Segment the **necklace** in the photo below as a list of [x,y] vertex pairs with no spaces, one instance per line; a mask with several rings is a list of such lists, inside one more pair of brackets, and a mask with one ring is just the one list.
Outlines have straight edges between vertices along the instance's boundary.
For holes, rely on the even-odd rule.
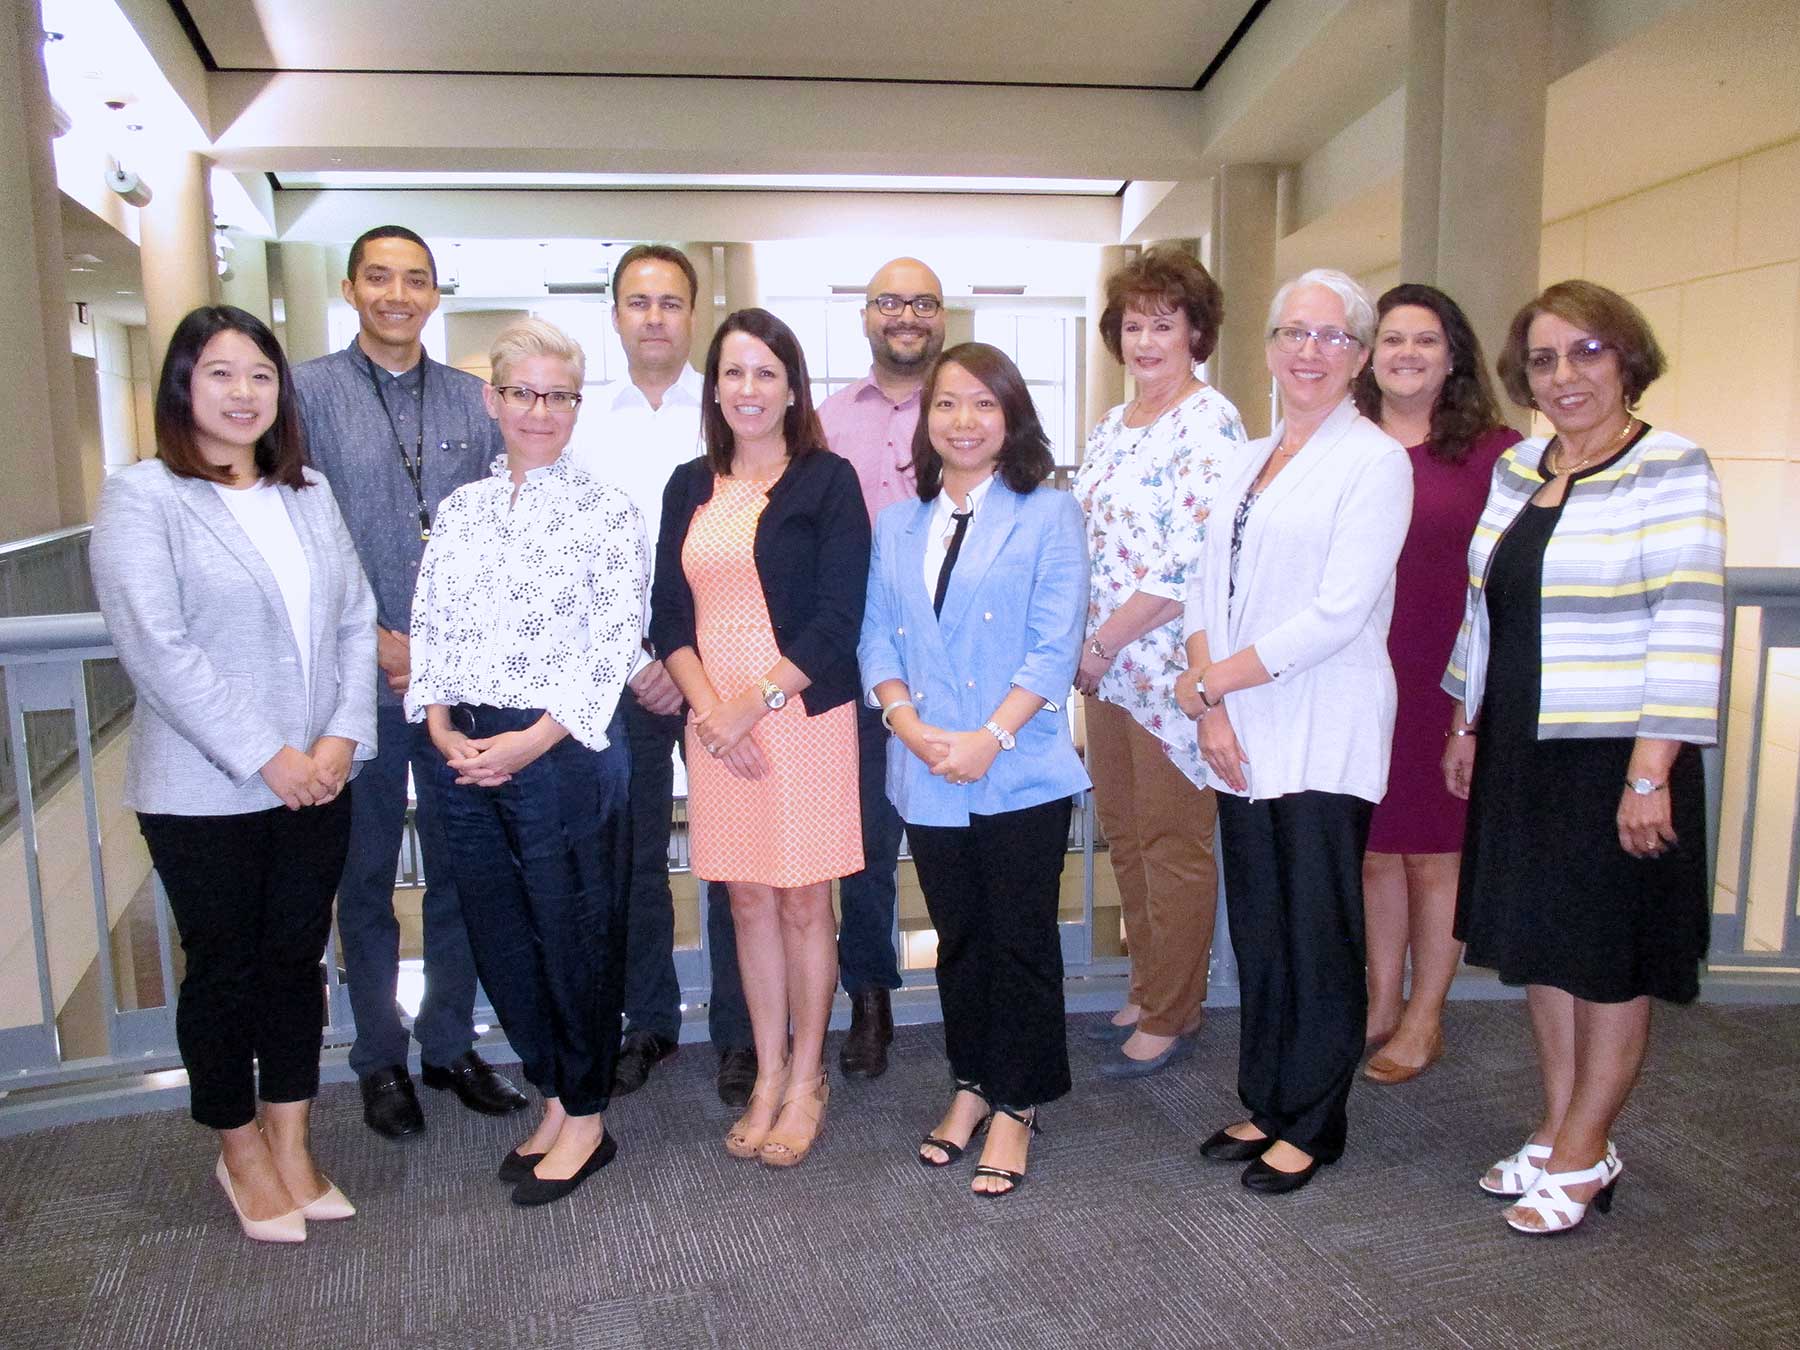
[[1608,458],[1624,444],[1636,426],[1636,418],[1628,416],[1625,424],[1620,433],[1616,436],[1599,451],[1590,453],[1577,459],[1573,464],[1567,463],[1568,451],[1559,437],[1556,447],[1556,464],[1552,475],[1558,477],[1567,476],[1581,471]]
[[1147,417],[1152,423],[1202,386],[1202,382],[1195,380],[1191,374],[1178,389],[1152,412],[1145,403],[1141,395],[1134,399],[1127,416]]

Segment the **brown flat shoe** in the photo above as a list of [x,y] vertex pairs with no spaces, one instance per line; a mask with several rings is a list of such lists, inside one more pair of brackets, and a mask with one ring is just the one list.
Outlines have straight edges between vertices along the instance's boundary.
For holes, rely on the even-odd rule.
[[1418,1077],[1433,1065],[1442,1056],[1444,1045],[1440,1034],[1435,1040],[1424,1062],[1418,1065],[1401,1064],[1388,1058],[1384,1052],[1378,1053],[1369,1060],[1362,1070],[1363,1076],[1378,1085],[1393,1086],[1408,1082]]

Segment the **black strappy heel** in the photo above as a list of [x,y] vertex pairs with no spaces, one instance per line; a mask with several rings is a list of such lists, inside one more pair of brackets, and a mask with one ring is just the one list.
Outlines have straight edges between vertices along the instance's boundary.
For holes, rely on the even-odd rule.
[[[1009,1183],[1005,1189],[996,1191],[978,1190],[971,1187],[972,1193],[985,1198],[996,1199],[1012,1194],[1022,1186],[1026,1178],[1025,1174],[983,1163],[977,1165],[973,1172],[976,1179],[984,1177],[1001,1180]],[[1037,1121],[1037,1108],[1033,1106],[1021,1112],[1003,1105],[995,1104],[994,1111],[1012,1118],[1028,1128],[1028,1137],[1041,1134],[1042,1130]]]
[[[968,1143],[958,1145],[934,1135],[926,1135],[919,1145],[918,1160],[922,1165],[931,1168],[948,1167],[960,1160],[973,1140],[985,1129],[992,1120],[993,1108],[989,1102],[989,1109],[976,1123],[970,1132]],[[956,1079],[954,1083],[956,1093],[966,1092],[976,1096],[986,1103],[989,1099],[979,1085],[971,1081]],[[946,1155],[941,1161],[926,1156],[923,1150],[928,1147],[940,1150]]]

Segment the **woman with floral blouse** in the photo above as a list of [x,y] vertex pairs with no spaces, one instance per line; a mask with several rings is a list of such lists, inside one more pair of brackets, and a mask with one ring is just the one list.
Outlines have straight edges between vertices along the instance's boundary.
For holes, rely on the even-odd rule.
[[1100,327],[1106,345],[1136,381],[1137,398],[1111,410],[1090,435],[1074,489],[1086,517],[1092,566],[1085,647],[1075,685],[1086,696],[1087,763],[1120,898],[1133,963],[1126,1005],[1090,1034],[1118,1045],[1100,1072],[1111,1077],[1147,1076],[1190,1051],[1206,994],[1217,890],[1213,843],[1217,806],[1190,725],[1174,700],[1174,681],[1186,668],[1181,628],[1183,598],[1198,561],[1213,494],[1248,440],[1236,407],[1195,373],[1216,345],[1224,304],[1219,286],[1193,257],[1176,248],[1152,248],[1110,277]]

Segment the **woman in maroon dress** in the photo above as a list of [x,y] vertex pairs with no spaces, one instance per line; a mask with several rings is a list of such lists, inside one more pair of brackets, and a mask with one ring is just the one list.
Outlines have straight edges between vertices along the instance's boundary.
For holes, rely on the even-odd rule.
[[[1398,564],[1389,649],[1399,690],[1388,794],[1375,811],[1363,871],[1369,989],[1367,1039],[1380,1049],[1364,1068],[1365,1077],[1386,1086],[1411,1080],[1436,1060],[1442,1050],[1441,1012],[1462,953],[1452,933],[1466,805],[1446,792],[1440,762],[1451,699],[1439,687],[1460,620],[1467,581],[1466,554],[1498,454],[1521,437],[1502,423],[1480,346],[1463,312],[1447,295],[1430,286],[1403,283],[1380,296],[1374,353],[1353,387],[1358,409],[1408,448],[1416,487],[1411,524]],[[1404,996],[1408,950],[1411,957],[1411,997]]]

